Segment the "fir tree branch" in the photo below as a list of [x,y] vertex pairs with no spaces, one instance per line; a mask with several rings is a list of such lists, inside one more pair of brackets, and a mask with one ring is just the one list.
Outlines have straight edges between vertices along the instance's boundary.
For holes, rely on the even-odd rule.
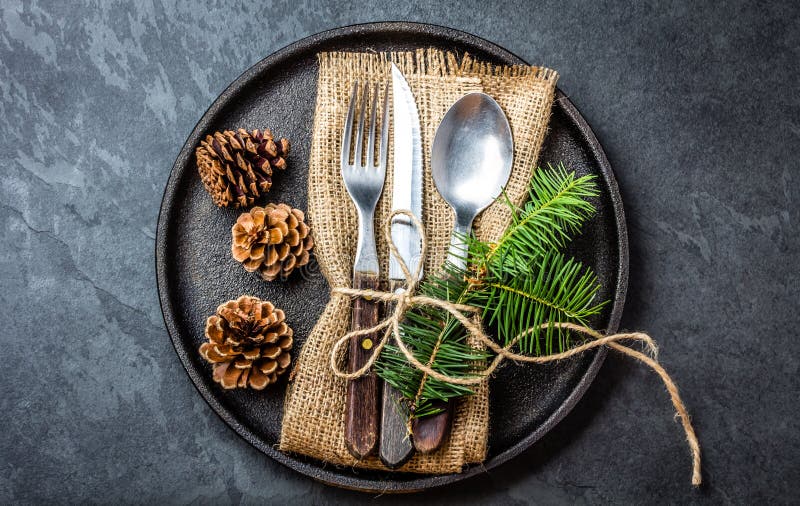
[[[488,244],[471,237],[467,238],[467,268],[457,268],[447,261],[439,273],[429,276],[419,286],[422,294],[442,300],[484,308],[482,317],[485,324],[493,329],[498,342],[507,344],[516,336],[531,328],[517,345],[524,353],[539,354],[565,351],[570,345],[570,335],[556,325],[565,321],[586,325],[590,317],[599,313],[607,302],[593,304],[600,285],[592,270],[575,260],[566,258],[560,251],[594,213],[594,207],[589,200],[599,194],[593,176],[577,177],[561,164],[546,170],[538,169],[531,182],[528,202],[516,207],[506,198],[506,203],[514,210],[511,225],[496,243]],[[467,342],[465,328],[445,310],[428,307],[414,307],[407,312],[400,326],[401,337],[416,359],[446,376],[465,378],[474,377],[478,366],[490,356],[486,351],[473,349]],[[444,401],[473,393],[472,387],[451,384],[428,376],[410,365],[395,346],[387,345],[375,366],[378,375],[402,393],[404,406],[411,417],[429,416],[440,411],[434,401]]]

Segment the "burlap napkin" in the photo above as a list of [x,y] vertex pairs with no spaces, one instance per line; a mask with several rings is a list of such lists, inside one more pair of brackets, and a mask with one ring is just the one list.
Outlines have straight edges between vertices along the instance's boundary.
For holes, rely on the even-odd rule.
[[[415,97],[420,115],[425,175],[423,193],[423,217],[430,248],[424,267],[428,273],[436,270],[444,261],[454,214],[436,191],[430,172],[430,151],[436,128],[450,106],[467,92],[482,91],[495,98],[508,116],[514,139],[514,165],[506,190],[510,198],[518,203],[525,199],[527,187],[546,131],[558,74],[546,68],[523,66],[493,66],[466,55],[462,58],[434,49],[389,54],[361,53],[320,53],[316,106],[308,181],[308,213],[315,237],[315,254],[324,275],[332,287],[350,287],[356,243],[357,215],[341,179],[339,160],[341,134],[354,81],[385,84],[390,76],[389,60],[395,62],[406,77]],[[378,458],[372,457],[358,461],[349,454],[344,443],[345,382],[332,374],[329,363],[332,344],[349,329],[351,300],[338,294],[332,298],[303,346],[287,391],[280,445],[280,450],[303,454],[334,464],[370,468],[383,468]],[[483,384],[474,395],[458,403],[450,437],[440,450],[428,455],[416,455],[400,470],[426,474],[460,472],[466,464],[482,462],[486,457],[489,421],[488,384]],[[496,201],[476,222],[476,233],[482,240],[494,240],[502,234],[510,220],[509,207]],[[390,149],[385,188],[376,213],[376,224],[382,224],[391,211],[392,153]],[[377,236],[378,254],[384,280],[388,272],[388,249],[382,237]]]

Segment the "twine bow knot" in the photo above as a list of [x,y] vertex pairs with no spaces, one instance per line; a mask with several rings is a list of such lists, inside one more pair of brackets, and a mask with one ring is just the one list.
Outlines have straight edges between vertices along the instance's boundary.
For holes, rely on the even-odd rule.
[[[420,282],[423,261],[427,253],[427,242],[423,225],[413,213],[407,210],[394,210],[384,223],[383,232],[391,254],[397,260],[406,282],[406,288],[396,292],[338,287],[332,289],[331,294],[395,303],[394,310],[384,320],[369,328],[350,331],[336,341],[331,352],[331,369],[336,376],[345,379],[354,379],[366,374],[375,362],[388,342],[391,335],[407,360],[415,367],[427,374],[440,380],[458,384],[477,384],[484,380],[484,376],[465,383],[461,383],[463,379],[443,375],[417,360],[401,339],[399,325],[407,311],[416,305],[426,305],[436,307],[447,311],[473,333],[478,332],[482,333],[463,313],[477,314],[481,311],[478,307],[450,302],[422,295],[417,295],[416,291]],[[421,238],[420,261],[412,273],[400,254],[391,236],[391,227],[393,219],[399,215],[406,216],[419,233]],[[348,373],[339,367],[342,348],[351,338],[374,334],[381,331],[385,331],[367,362],[358,370]]]
[[[390,253],[398,262],[406,281],[406,289],[395,292],[339,287],[332,288],[331,294],[336,295],[395,303],[394,310],[382,321],[372,327],[350,331],[335,342],[330,355],[330,366],[334,375],[347,380],[358,378],[366,374],[374,364],[391,337],[401,352],[411,365],[429,376],[448,383],[460,385],[476,385],[486,380],[506,358],[516,362],[545,363],[562,360],[601,346],[608,346],[645,364],[656,372],[664,383],[683,426],[692,455],[692,485],[699,486],[702,480],[699,443],[676,385],[657,360],[658,349],[654,340],[645,333],[638,332],[604,335],[588,327],[567,322],[544,322],[540,328],[555,327],[571,330],[593,338],[583,344],[560,353],[542,356],[530,356],[511,351],[518,341],[536,329],[530,328],[517,335],[504,348],[484,333],[477,316],[481,314],[481,308],[416,294],[427,249],[427,241],[422,223],[409,210],[394,210],[383,224],[384,238],[389,247]],[[402,340],[399,326],[406,312],[414,306],[432,306],[446,311],[460,322],[472,337],[493,351],[497,355],[485,369],[474,372],[472,377],[458,378],[440,373],[417,359]],[[399,252],[391,237],[391,226],[394,218],[399,215],[406,216],[420,234],[421,244],[420,261],[412,273]],[[360,369],[349,373],[341,369],[342,347],[353,338],[376,333],[382,331],[383,335],[367,361]],[[646,354],[620,343],[621,341],[637,341],[645,345]]]

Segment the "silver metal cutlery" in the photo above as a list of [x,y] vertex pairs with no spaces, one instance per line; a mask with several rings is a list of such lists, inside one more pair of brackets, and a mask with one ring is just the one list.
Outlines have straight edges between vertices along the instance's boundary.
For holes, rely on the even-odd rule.
[[[377,164],[375,161],[378,85],[374,86],[371,102],[369,86],[365,84],[358,104],[359,85],[356,81],[353,87],[348,113],[343,131],[341,154],[341,171],[345,186],[357,210],[358,218],[358,240],[353,271],[353,288],[379,290],[379,271],[374,232],[374,212],[384,185],[388,147],[388,82],[384,93],[381,126],[381,135]],[[345,442],[349,452],[359,460],[374,452],[378,439],[378,378],[373,370],[364,376],[348,381],[346,399]],[[370,358],[376,339],[375,335],[356,336],[349,342],[348,368],[350,372],[360,369]],[[379,304],[361,297],[353,301],[352,318],[353,330],[372,327],[378,322]],[[352,159],[351,163],[351,147],[356,110],[359,111]],[[369,113],[369,129],[365,152],[363,140],[368,109]]]
[[[470,93],[458,100],[448,111],[437,129],[432,147],[431,162],[432,176],[438,191],[455,212],[455,221],[448,254],[450,262],[458,266],[464,266],[467,254],[465,240],[470,233],[473,220],[500,195],[511,174],[513,155],[513,139],[507,117],[494,99],[484,93]],[[451,424],[453,408],[450,402],[440,414],[414,420],[413,427],[415,449],[423,453],[432,452],[441,446]]]
[[[465,238],[470,232],[474,218],[499,196],[510,175],[513,156],[513,140],[507,118],[498,104],[489,96],[482,93],[472,93],[463,97],[450,108],[438,128],[433,142],[431,165],[434,182],[438,191],[455,212],[455,222],[448,253],[450,262],[462,266],[466,258]],[[376,135],[379,86],[375,84],[372,94],[366,84],[361,92],[357,82],[353,87],[342,139],[341,170],[345,186],[357,210],[358,218],[358,242],[353,271],[353,288],[380,290],[379,268],[374,235],[374,213],[384,185],[387,164],[389,107],[388,82],[384,92],[378,157],[376,162]],[[413,437],[408,430],[408,415],[402,406],[402,395],[386,382],[379,396],[379,382],[374,370],[365,375],[349,381],[347,385],[345,428],[345,443],[351,454],[360,459],[373,452],[380,438],[379,455],[386,467],[397,468],[407,461],[415,450],[427,453],[439,448],[448,432],[452,416],[452,407],[447,405],[442,413],[413,421]],[[422,144],[418,110],[408,83],[398,68],[392,63],[391,70],[394,162],[393,167],[392,210],[407,209],[422,222],[423,180]],[[413,273],[420,264],[420,235],[406,216],[396,216],[391,225],[392,239],[402,260]],[[367,364],[379,335],[356,336],[349,342],[348,371],[354,372]],[[374,327],[379,317],[379,303],[358,297],[352,308],[352,330]],[[406,281],[398,259],[389,257],[389,291],[397,293],[406,289]],[[351,162],[353,126],[357,125]],[[370,124],[365,149],[364,142],[366,124]],[[382,399],[380,422],[378,415],[378,397]]]
[[[419,116],[414,97],[406,80],[400,70],[392,63],[393,139],[393,168],[392,210],[408,209],[422,222],[422,190],[423,182],[422,147]],[[381,428],[380,433],[380,458],[388,468],[397,468],[407,461],[413,453],[413,447],[407,426],[408,417],[401,405],[402,395],[385,381],[383,387]],[[393,241],[402,259],[413,273],[421,260],[420,255],[421,246],[419,234],[405,215],[394,218],[391,229]],[[389,260],[389,291],[400,292],[406,289],[406,281],[397,258],[392,256]],[[394,309],[388,306],[387,313],[391,313]]]

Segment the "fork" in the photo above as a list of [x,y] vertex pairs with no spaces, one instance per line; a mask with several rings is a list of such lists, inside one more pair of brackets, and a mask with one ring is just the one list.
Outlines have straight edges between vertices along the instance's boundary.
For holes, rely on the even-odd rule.
[[[341,153],[341,171],[345,186],[357,210],[358,218],[358,240],[353,271],[353,288],[378,290],[379,282],[379,270],[374,233],[374,211],[384,186],[388,146],[388,83],[384,94],[380,144],[377,164],[375,164],[375,148],[377,105],[379,86],[375,84],[371,102],[370,125],[367,142],[366,151],[362,153],[366,114],[370,94],[368,84],[364,85],[359,108],[357,103],[359,83],[355,81],[343,133]],[[345,443],[348,450],[355,458],[362,459],[375,450],[378,441],[379,419],[378,378],[373,370],[364,376],[348,381],[346,398]],[[352,372],[361,368],[369,360],[376,338],[374,334],[363,336],[354,336],[349,343],[348,371]],[[351,325],[352,330],[372,327],[377,323],[379,305],[374,301],[358,298],[353,303]],[[360,110],[352,164],[350,158],[353,124],[357,106]]]

